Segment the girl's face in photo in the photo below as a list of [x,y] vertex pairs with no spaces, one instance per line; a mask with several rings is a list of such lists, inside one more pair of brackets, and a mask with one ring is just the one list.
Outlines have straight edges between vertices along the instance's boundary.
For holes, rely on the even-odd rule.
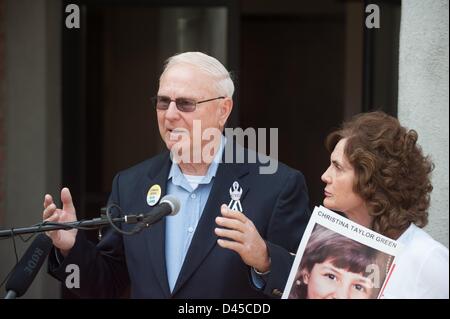
[[314,265],[310,273],[303,276],[303,281],[307,286],[307,299],[367,299],[371,298],[372,290],[372,282],[361,274],[352,272],[336,267],[328,260],[327,260],[322,263],[318,263]]

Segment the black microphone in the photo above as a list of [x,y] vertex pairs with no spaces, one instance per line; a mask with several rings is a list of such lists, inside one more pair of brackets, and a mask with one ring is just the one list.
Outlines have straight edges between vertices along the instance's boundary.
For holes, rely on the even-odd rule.
[[153,208],[151,212],[147,213],[143,213],[136,215],[125,215],[124,217],[126,223],[132,223],[141,222],[148,226],[153,224],[157,222],[167,215],[173,216],[177,214],[180,208],[180,203],[178,199],[174,196],[170,195],[165,195],[161,200],[159,204]]
[[6,289],[7,293],[4,299],[13,299],[22,296],[27,290],[36,276],[50,251],[53,245],[51,240],[46,234],[39,234],[34,240],[15,267],[14,268],[11,275],[6,284]]

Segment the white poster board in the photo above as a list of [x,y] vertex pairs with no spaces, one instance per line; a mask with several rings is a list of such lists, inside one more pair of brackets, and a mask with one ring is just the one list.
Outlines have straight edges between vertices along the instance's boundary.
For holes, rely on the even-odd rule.
[[401,249],[401,244],[391,239],[358,224],[324,207],[315,207],[300,244],[282,297],[284,299],[319,299],[334,298],[357,299],[373,299],[382,296],[384,288],[395,266],[395,258]]

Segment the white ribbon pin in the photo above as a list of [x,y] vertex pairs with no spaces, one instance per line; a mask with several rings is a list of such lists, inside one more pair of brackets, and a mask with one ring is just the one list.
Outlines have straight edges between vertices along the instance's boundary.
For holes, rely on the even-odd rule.
[[237,181],[234,181],[232,185],[229,190],[231,199],[230,203],[228,204],[228,208],[232,210],[235,210],[241,212],[243,211],[242,206],[240,202],[240,199],[242,195],[242,189]]

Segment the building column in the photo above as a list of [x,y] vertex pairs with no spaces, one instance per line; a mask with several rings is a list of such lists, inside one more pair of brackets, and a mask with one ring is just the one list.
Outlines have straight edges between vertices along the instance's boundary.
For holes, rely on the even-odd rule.
[[431,195],[430,222],[426,229],[434,238],[448,247],[449,241],[449,0],[409,0],[402,3],[400,35],[399,70],[399,92],[398,115],[400,121],[404,126],[416,130],[419,135],[418,143],[422,146],[424,153],[430,155],[436,167],[433,173],[432,181],[434,189]]
[[[3,181],[6,177],[4,215],[0,225],[5,228],[29,226],[42,220],[43,200],[44,193],[50,192],[59,199],[58,191],[60,187],[61,173],[61,71],[60,63],[61,55],[61,31],[63,26],[61,0],[6,0],[4,8],[5,56],[5,94],[4,99],[6,131],[5,166]],[[45,264],[26,294],[24,298],[59,298],[59,284],[46,273]],[[3,278],[15,264],[15,258],[12,240],[1,240],[0,245],[0,273]],[[19,259],[31,242],[24,244],[17,237]]]

